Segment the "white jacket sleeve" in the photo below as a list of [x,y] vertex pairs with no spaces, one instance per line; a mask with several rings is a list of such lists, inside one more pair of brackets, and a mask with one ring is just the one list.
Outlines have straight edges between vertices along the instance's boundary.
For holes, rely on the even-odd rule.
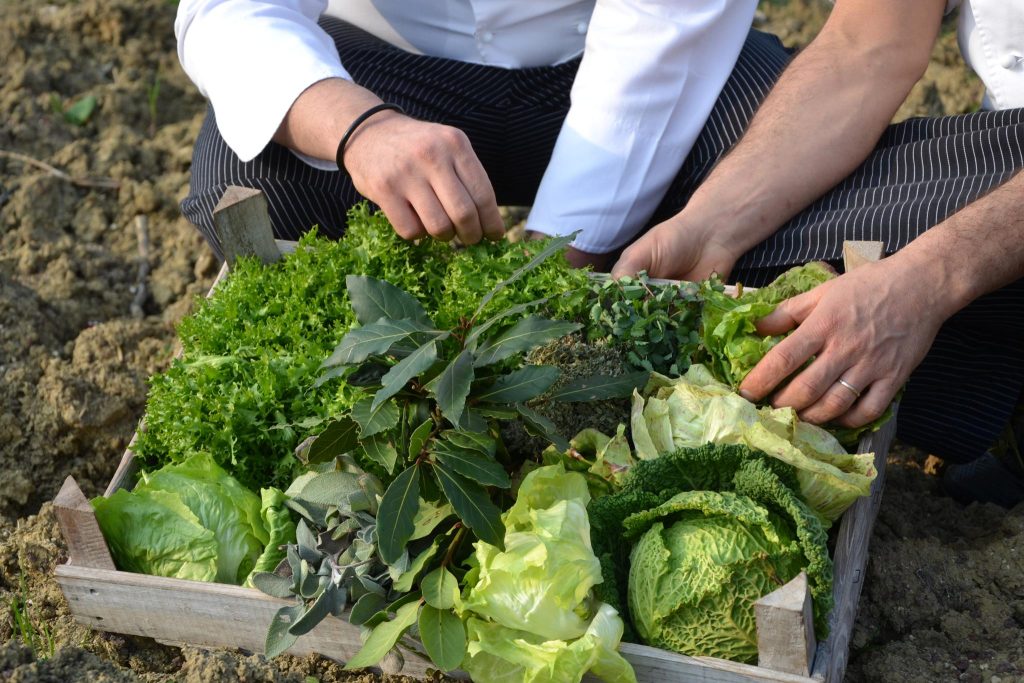
[[199,89],[212,102],[220,132],[229,147],[244,161],[252,160],[269,142],[295,99],[313,83],[332,77],[351,79],[343,67],[332,39],[316,23],[328,4],[326,0],[181,0],[175,22],[178,56],[184,69]]
[[757,0],[597,0],[588,32],[583,58],[571,94],[571,105],[527,222],[527,228],[550,235],[581,231],[573,246],[588,252],[609,253],[631,240],[650,219],[693,145],[733,67],[751,26]]

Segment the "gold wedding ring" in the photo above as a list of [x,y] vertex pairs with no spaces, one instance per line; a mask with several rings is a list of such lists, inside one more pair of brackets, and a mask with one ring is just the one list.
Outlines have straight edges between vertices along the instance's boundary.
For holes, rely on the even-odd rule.
[[836,381],[850,391],[858,398],[861,396],[861,391],[854,386],[850,383],[841,378]]

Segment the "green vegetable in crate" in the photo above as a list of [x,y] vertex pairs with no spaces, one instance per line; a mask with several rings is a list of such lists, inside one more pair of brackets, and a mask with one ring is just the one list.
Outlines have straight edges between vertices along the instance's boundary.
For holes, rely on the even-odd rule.
[[592,599],[591,589],[601,581],[600,566],[590,545],[590,527],[586,509],[590,497],[584,477],[556,465],[539,468],[525,477],[514,505],[502,516],[505,527],[504,549],[478,541],[465,578],[466,589],[457,610],[466,622],[468,637],[467,655],[461,666],[479,683],[578,683],[587,671],[610,683],[636,682],[631,666],[616,650],[623,634],[623,621],[611,606]]
[[170,577],[241,585],[256,570],[274,566],[285,556],[281,546],[294,540],[295,528],[283,506],[285,497],[277,489],[264,489],[262,499],[243,487],[205,454],[196,454],[178,465],[171,465],[150,474],[144,473],[134,491],[120,490],[109,498],[99,497],[92,501],[100,525],[118,567],[123,570]]
[[[808,574],[818,637],[827,635],[827,620],[832,608],[832,567],[823,523],[794,492],[797,482],[793,467],[743,446],[707,446],[681,449],[635,464],[620,491],[592,501],[588,508],[593,546],[605,581],[596,587],[597,595],[628,617],[625,623],[653,644],[668,645],[684,654],[717,656],[751,662],[757,655],[752,602],[804,570]],[[641,541],[635,547],[622,539]],[[686,523],[673,531],[676,522]],[[689,568],[682,572],[668,569]]]
[[638,633],[645,644],[694,655],[710,655],[738,661],[754,661],[758,651],[753,603],[797,575],[804,560],[800,547],[784,520],[746,497],[729,492],[691,491],[677,494],[662,505],[630,516],[624,521],[628,539],[636,540],[630,558],[628,589],[629,610]]
[[859,497],[870,494],[871,484],[877,474],[872,453],[848,454],[839,442],[824,429],[799,420],[792,408],[757,407],[714,378],[703,365],[692,365],[683,377],[674,379],[653,374],[643,394],[635,393],[631,419],[632,434],[638,458],[650,459],[682,447],[698,447],[706,443],[727,444],[743,444],[786,462],[795,468],[801,494],[807,503],[826,520],[833,521]]
[[783,300],[809,290],[833,277],[833,273],[823,263],[814,262],[788,270],[767,286],[756,290],[743,291],[736,297],[731,296],[709,281],[701,285],[701,295],[704,301],[702,312],[702,341],[708,356],[708,366],[716,377],[735,389],[765,354],[781,340],[782,336],[761,336],[756,329],[756,321],[772,312]]

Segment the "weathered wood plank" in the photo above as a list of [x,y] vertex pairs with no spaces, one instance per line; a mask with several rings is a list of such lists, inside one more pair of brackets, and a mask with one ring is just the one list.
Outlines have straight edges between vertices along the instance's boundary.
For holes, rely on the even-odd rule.
[[69,563],[76,566],[91,567],[113,570],[115,566],[92,506],[81,490],[72,476],[68,476],[53,503],[60,527],[68,547]]
[[230,185],[225,191],[213,212],[213,218],[218,239],[228,264],[232,265],[239,256],[256,256],[266,263],[273,263],[281,257],[281,253],[276,244],[266,198],[260,190]]
[[[205,647],[221,647],[262,653],[264,649],[267,628],[278,608],[290,602],[265,595],[257,590],[228,585],[184,580],[61,564],[56,570],[57,579],[77,621],[94,629],[130,634]],[[308,634],[302,636],[288,652],[299,656],[315,653],[345,661],[353,656],[361,646],[359,630],[342,618],[329,617]],[[421,677],[426,675],[426,662],[407,652],[402,674]]]
[[837,683],[843,679],[848,661],[850,644],[862,589],[872,531],[881,501],[885,480],[885,467],[891,443],[895,435],[898,405],[894,405],[892,418],[878,431],[864,437],[859,444],[859,452],[875,452],[874,462],[877,472],[870,496],[860,498],[844,513],[835,546],[834,607],[830,619],[830,635],[819,646],[816,654],[812,677],[830,683]]
[[754,605],[758,642],[758,667],[809,677],[814,658],[816,648],[812,603],[807,574],[802,571],[798,576],[780,588],[758,600]]

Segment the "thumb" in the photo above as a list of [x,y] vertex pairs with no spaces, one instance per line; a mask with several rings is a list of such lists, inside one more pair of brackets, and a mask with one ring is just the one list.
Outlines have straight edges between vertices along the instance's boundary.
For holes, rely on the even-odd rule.
[[614,279],[617,279],[628,276],[634,276],[642,270],[650,272],[651,263],[652,257],[650,249],[646,247],[645,240],[641,239],[626,249],[622,254],[611,270],[611,274]]
[[783,301],[777,306],[773,312],[757,321],[756,326],[758,333],[764,336],[775,336],[784,334],[792,330],[805,320],[816,305],[821,295],[817,288]]

